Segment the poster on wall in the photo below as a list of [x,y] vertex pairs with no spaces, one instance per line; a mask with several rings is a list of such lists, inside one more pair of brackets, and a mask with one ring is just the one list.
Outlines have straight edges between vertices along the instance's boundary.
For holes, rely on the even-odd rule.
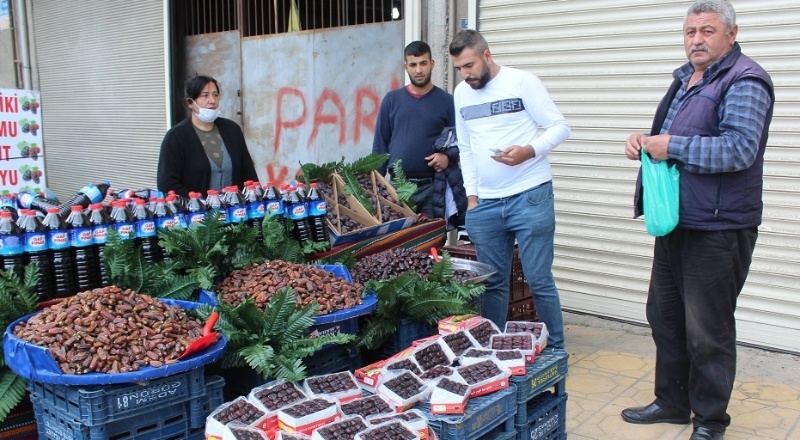
[[42,137],[41,99],[38,91],[11,89],[0,89],[0,194],[15,193],[22,191],[29,191],[36,192],[43,191],[46,186],[44,168]]

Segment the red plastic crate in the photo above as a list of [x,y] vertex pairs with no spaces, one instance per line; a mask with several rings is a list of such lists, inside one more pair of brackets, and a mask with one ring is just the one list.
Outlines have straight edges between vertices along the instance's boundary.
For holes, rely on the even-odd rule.
[[[507,320],[538,321],[538,316],[527,281],[523,272],[521,261],[518,254],[518,248],[515,246],[512,261],[511,273],[509,283],[509,306]],[[442,250],[448,252],[452,257],[472,260],[476,260],[476,254],[474,245],[458,245],[456,246],[445,246]]]

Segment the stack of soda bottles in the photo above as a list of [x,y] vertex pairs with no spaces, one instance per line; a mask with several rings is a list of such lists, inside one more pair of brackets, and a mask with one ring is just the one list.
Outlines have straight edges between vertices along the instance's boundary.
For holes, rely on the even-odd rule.
[[[87,185],[64,203],[59,203],[38,194],[24,193],[0,197],[0,269],[11,269],[22,276],[26,264],[34,262],[39,264],[40,276],[37,292],[43,300],[67,296],[109,284],[102,256],[110,227],[124,240],[133,238],[147,263],[159,262],[168,257],[158,243],[158,230],[175,227],[185,228],[202,220],[208,210],[216,210],[224,224],[244,223],[256,229],[258,241],[263,241],[261,224],[266,215],[277,216],[291,232],[291,237],[300,242],[327,242],[326,205],[314,182],[307,193],[302,182],[295,185],[282,184],[278,187],[271,181],[262,188],[259,182],[247,181],[240,192],[236,185],[218,190],[208,190],[206,198],[194,191],[186,198],[170,193],[165,196],[157,190],[111,190],[108,182]],[[109,194],[113,198],[106,206],[101,203]]]

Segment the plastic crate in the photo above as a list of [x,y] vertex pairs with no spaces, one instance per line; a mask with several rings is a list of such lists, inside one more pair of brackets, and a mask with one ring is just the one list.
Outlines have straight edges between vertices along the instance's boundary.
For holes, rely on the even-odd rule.
[[398,323],[397,328],[391,339],[382,345],[379,352],[383,358],[387,358],[411,346],[414,341],[423,338],[436,334],[437,330],[436,326],[431,325],[427,323],[414,320],[406,317],[401,319]]
[[509,381],[516,386],[517,392],[516,401],[517,407],[515,424],[520,425],[526,423],[528,416],[527,412],[528,402],[550,388],[555,386],[555,395],[560,396],[566,395],[566,380],[569,354],[564,350],[545,349],[541,354],[537,355],[534,363],[527,366],[527,374],[523,376],[512,376]]
[[[534,305],[530,289],[522,269],[522,265],[518,253],[518,248],[515,246],[512,259],[512,263],[509,284],[509,299],[508,320],[517,320],[538,321],[538,314]],[[455,246],[446,246],[442,249],[448,252],[452,257],[463,258],[463,259],[476,260],[476,253],[474,245],[459,245]]]
[[486,440],[500,438],[514,438],[506,435],[515,433],[514,416],[516,412],[516,396],[517,390],[513,384],[509,384],[509,388],[469,400],[464,414],[458,415],[433,415],[430,411],[430,405],[423,404],[419,408],[428,419],[430,428],[435,431],[440,440]]
[[57,440],[144,440],[148,439],[181,440],[186,439],[189,432],[189,425],[187,403],[180,403],[169,405],[157,405],[155,410],[126,418],[95,426],[88,426],[75,420],[71,416],[60,411],[39,400],[31,395],[40,439]]
[[189,406],[189,424],[190,428],[204,428],[208,416],[212,411],[225,402],[223,391],[225,384],[225,379],[220,376],[207,376],[205,380],[206,384],[206,391],[205,395],[193,399]]
[[42,404],[58,411],[87,426],[94,426],[134,416],[151,411],[155,407],[188,402],[204,396],[206,392],[204,369],[200,367],[185,372],[149,381],[143,384],[112,385],[104,386],[75,386],[48,384],[29,380],[29,390],[32,396]]
[[546,392],[527,402],[529,416],[524,424],[518,424],[516,427],[518,440],[559,440],[566,439],[566,407],[567,395],[560,396]]

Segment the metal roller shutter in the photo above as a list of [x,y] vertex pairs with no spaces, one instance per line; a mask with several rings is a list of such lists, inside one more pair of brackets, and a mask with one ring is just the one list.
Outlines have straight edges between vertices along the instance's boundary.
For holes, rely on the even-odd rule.
[[[564,308],[645,323],[644,309],[652,252],[652,238],[645,233],[642,221],[632,219],[632,197],[637,166],[623,156],[624,139],[633,131],[647,132],[656,106],[671,81],[671,71],[685,61],[680,28],[690,2],[683,0],[605,0],[480,0],[477,27],[487,39],[498,63],[531,71],[541,78],[573,128],[571,139],[551,154],[556,195],[557,225],[555,272]],[[744,52],[768,69],[776,85],[776,105],[765,162],[764,191],[764,218],[750,274],[737,309],[739,341],[747,343],[800,353],[800,237],[800,118],[800,4],[795,0],[735,0],[740,41]]]
[[110,180],[115,188],[135,188],[154,187],[160,143],[168,126],[168,78],[166,57],[165,2],[161,0],[144,0],[128,2],[112,2],[101,0],[70,2],[54,0],[36,0],[29,11],[33,18],[40,87],[43,105],[43,131],[48,184],[59,197],[67,197],[88,182]]

